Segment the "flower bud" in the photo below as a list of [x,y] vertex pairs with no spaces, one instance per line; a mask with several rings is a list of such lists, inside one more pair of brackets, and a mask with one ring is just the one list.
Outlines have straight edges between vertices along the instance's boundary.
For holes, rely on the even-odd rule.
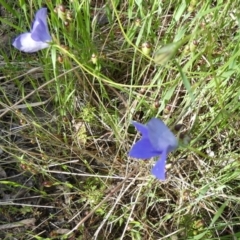
[[66,10],[66,9],[61,3],[58,7],[59,11],[63,12],[63,14]]
[[95,66],[97,64],[98,58],[96,54],[92,54],[91,59],[92,62]]
[[135,26],[138,27],[141,25],[141,21],[138,17],[135,21]]
[[49,187],[53,186],[53,183],[49,181],[45,181],[41,184],[45,187]]
[[146,92],[146,88],[142,88],[138,91],[142,94],[144,94]]
[[189,45],[187,45],[184,47],[183,54],[186,55],[190,53],[190,49]]
[[195,40],[193,40],[190,44],[189,48],[191,52],[194,52],[198,44],[199,43]]
[[69,22],[67,21],[64,22],[65,27],[69,27]]
[[23,119],[20,119],[20,125],[25,125],[26,123],[27,122]]
[[157,99],[154,103],[154,106],[157,110],[160,106],[160,103]]
[[72,15],[72,13],[68,10],[66,13],[66,18],[68,21],[72,21],[73,20]]
[[63,63],[63,58],[60,54],[57,59],[59,63]]
[[57,13],[58,17],[64,21],[65,21],[66,17],[66,12],[65,14],[66,8],[62,5],[58,5],[60,6],[55,7],[54,12]]
[[145,55],[149,56],[151,51],[151,44],[148,42],[146,42],[142,44],[142,51]]
[[164,114],[169,114],[171,110],[171,106],[169,105],[167,105],[164,110]]

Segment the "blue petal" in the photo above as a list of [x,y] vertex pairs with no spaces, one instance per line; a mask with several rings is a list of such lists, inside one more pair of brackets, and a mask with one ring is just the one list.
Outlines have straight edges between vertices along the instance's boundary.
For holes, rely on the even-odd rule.
[[174,135],[164,123],[160,120],[156,118],[152,118],[147,124],[148,131],[148,135],[151,142],[155,149],[162,152],[163,151],[165,151],[169,152],[177,148],[178,144],[176,137]]
[[158,152],[153,148],[151,143],[148,138],[143,138],[136,143],[135,143],[129,153],[129,156],[132,157],[136,158],[145,159],[157,156],[161,154],[161,152]]
[[156,163],[154,167],[152,169],[152,174],[157,178],[160,180],[165,180],[165,168],[167,156],[167,152],[165,151],[163,151],[160,158]]
[[135,121],[132,121],[132,123],[136,128],[142,135],[143,137],[147,137],[148,135],[148,130],[147,126],[142,124]]
[[32,39],[36,41],[47,42],[51,41],[51,37],[49,31],[47,23],[47,8],[41,8],[41,9],[37,11],[34,22],[33,22],[31,31],[31,35]]
[[13,41],[12,45],[19,50],[28,53],[32,53],[48,47],[49,47],[49,44],[44,42],[38,42],[33,40],[31,36],[31,33],[24,33],[20,35]]

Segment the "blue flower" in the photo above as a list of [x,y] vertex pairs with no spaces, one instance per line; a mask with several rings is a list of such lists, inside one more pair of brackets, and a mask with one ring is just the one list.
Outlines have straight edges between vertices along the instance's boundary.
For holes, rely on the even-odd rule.
[[32,26],[30,32],[25,33],[21,34],[14,40],[12,45],[19,50],[28,53],[36,52],[45,48],[49,47],[49,43],[52,39],[49,33],[49,31],[47,23],[47,8],[42,8],[36,12],[34,23],[33,21]]
[[136,122],[131,122],[142,135],[142,138],[136,143],[133,146],[129,153],[130,158],[131,157],[145,159],[161,155],[159,159],[156,163],[152,170],[152,174],[157,178],[161,180],[165,180],[165,169],[166,161],[168,153],[172,151],[177,148],[178,144],[177,140],[173,133],[169,129],[162,121],[156,118],[152,118],[146,125]]

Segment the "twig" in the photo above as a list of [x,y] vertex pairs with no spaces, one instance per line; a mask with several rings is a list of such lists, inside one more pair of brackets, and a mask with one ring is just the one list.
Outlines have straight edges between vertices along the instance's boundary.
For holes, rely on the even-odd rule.
[[36,219],[34,218],[28,218],[30,219],[20,220],[22,221],[6,224],[0,225],[0,230],[9,229],[18,227],[29,226],[34,226],[36,221]]

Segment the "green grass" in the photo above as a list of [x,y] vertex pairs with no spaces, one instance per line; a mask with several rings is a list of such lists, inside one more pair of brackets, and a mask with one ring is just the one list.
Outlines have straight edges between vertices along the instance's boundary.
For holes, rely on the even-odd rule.
[[[239,40],[240,14],[237,1],[193,1],[178,1],[137,0],[126,1],[110,0],[105,5],[97,1],[68,1],[62,3],[71,13],[71,20],[60,18],[54,9],[61,1],[9,1],[1,1],[3,13],[0,17],[2,38],[0,92],[0,126],[1,130],[0,141],[1,156],[0,165],[0,217],[1,239],[52,239],[163,239],[176,240],[219,239],[223,240],[240,239],[240,189],[240,154],[239,150],[240,134],[240,99]],[[154,160],[144,161],[128,158],[127,153],[139,136],[131,124],[131,119],[144,123],[153,117],[161,118],[179,138],[180,147],[168,157],[167,180],[163,182],[156,180],[150,173]],[[54,40],[51,47],[36,54],[24,54],[11,47],[11,37],[29,29],[34,14],[44,4],[48,6],[50,30]],[[6,224],[32,218],[36,221],[33,226],[14,226],[10,228]],[[104,14],[109,23],[102,25],[98,22],[98,14]],[[146,42],[151,45],[150,52],[146,54],[142,46]],[[182,124],[181,130],[176,130],[176,124]],[[97,61],[93,63],[92,54]]]

